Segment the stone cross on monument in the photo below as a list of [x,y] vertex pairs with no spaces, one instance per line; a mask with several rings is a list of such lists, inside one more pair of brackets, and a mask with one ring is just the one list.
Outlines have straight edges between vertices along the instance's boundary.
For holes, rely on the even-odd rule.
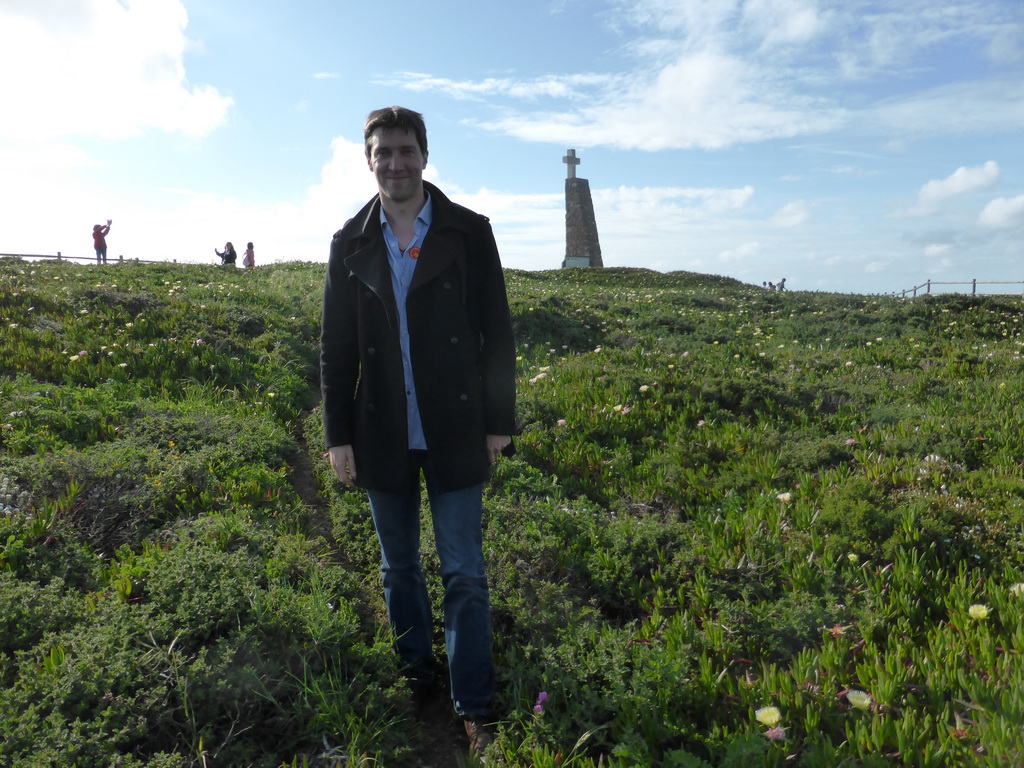
[[566,206],[566,253],[562,264],[562,268],[579,267],[603,267],[603,263],[588,179],[576,178],[576,168],[581,162],[574,149],[568,149],[562,160],[567,166],[567,176],[565,184]]
[[577,158],[575,149],[568,149],[567,155],[562,158],[563,163],[567,163],[567,179],[576,179],[576,166],[580,164],[581,160]]

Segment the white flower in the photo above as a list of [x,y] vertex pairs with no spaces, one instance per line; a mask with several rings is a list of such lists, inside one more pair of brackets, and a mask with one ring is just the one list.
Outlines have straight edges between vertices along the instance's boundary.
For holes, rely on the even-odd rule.
[[1024,583],[1016,583],[1010,587],[1009,591],[1011,595],[1018,596],[1024,596]]
[[971,618],[975,620],[984,620],[988,618],[989,614],[989,610],[987,606],[979,604],[970,605],[968,612]]
[[792,498],[790,492],[785,492],[777,495],[777,500],[782,503],[788,503]]

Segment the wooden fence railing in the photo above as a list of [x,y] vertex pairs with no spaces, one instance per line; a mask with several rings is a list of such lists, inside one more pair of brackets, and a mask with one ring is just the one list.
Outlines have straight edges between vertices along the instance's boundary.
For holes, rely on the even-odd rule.
[[[904,298],[915,298],[921,295],[933,295],[933,287],[942,286],[969,286],[969,290],[948,290],[942,287],[935,293],[947,293],[977,296],[1024,296],[1024,281],[980,281],[975,278],[969,281],[951,282],[944,282],[928,280],[918,286],[901,291],[896,291],[891,295]],[[979,290],[979,286],[1019,286],[1015,291],[1003,290]]]
[[[50,259],[74,261],[96,262],[96,256],[66,256],[59,251],[55,254],[24,254],[0,253],[0,257],[10,257],[28,259]],[[122,254],[116,257],[109,256],[106,263],[127,261],[141,263],[168,263],[163,260],[146,260],[134,258],[125,259]],[[177,263],[176,258],[170,263]]]

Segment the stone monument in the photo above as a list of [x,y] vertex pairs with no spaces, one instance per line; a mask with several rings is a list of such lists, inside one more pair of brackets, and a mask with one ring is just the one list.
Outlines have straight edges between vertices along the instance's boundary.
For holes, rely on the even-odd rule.
[[591,194],[588,180],[576,177],[576,167],[581,161],[576,155],[575,149],[567,149],[567,155],[561,159],[567,166],[567,177],[565,187],[566,213],[566,250],[562,268],[585,267],[603,267],[603,263]]

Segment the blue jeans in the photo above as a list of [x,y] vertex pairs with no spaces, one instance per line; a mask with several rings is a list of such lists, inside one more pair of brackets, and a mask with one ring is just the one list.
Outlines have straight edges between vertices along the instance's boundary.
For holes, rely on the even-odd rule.
[[[457,715],[494,717],[493,700],[495,687],[491,647],[491,624],[489,595],[482,550],[482,484],[440,494],[436,492],[431,462],[426,454],[414,453],[424,473],[444,591],[443,608],[452,697]],[[432,650],[432,611],[420,560],[420,490],[418,472],[414,490],[407,494],[368,491],[375,529],[381,546],[384,595],[403,671],[412,683],[429,683],[435,678],[435,662]]]

